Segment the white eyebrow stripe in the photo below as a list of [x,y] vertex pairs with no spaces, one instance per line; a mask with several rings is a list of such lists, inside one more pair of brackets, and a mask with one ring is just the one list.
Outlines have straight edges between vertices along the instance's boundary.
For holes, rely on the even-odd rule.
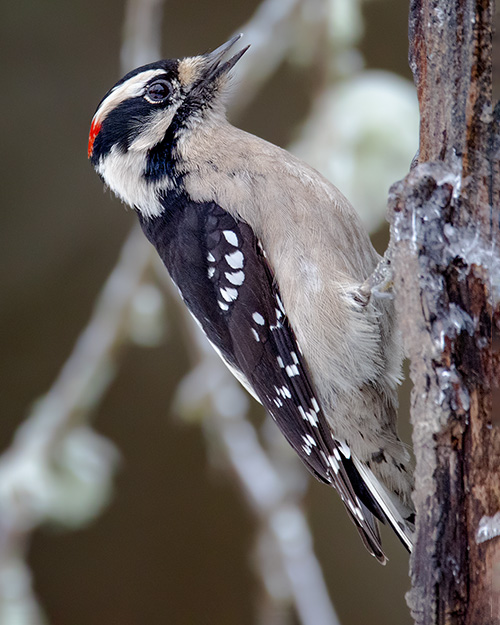
[[133,76],[123,83],[114,88],[102,103],[94,116],[93,121],[102,124],[107,115],[122,102],[127,99],[140,96],[146,83],[155,76],[166,73],[164,69],[156,69],[154,70],[147,70]]

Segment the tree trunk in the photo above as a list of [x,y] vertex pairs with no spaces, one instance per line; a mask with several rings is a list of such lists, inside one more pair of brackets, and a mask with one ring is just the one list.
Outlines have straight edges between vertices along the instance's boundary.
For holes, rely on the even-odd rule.
[[413,438],[416,460],[416,485],[414,497],[417,513],[416,545],[411,558],[412,589],[407,598],[416,625],[491,625],[500,623],[500,536],[500,486],[500,417],[499,378],[500,316],[499,297],[500,285],[499,228],[500,180],[499,169],[500,147],[499,131],[500,109],[491,110],[493,0],[412,0],[410,10],[410,62],[418,92],[421,116],[419,160],[406,178],[392,187],[390,202],[395,292],[408,354],[411,360]]

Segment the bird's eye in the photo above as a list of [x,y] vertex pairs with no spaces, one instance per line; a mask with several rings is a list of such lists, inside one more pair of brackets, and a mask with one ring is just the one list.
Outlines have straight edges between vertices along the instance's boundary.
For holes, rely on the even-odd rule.
[[171,92],[171,88],[169,83],[165,80],[157,80],[149,85],[146,89],[145,95],[144,96],[147,101],[153,104],[162,103],[167,99]]

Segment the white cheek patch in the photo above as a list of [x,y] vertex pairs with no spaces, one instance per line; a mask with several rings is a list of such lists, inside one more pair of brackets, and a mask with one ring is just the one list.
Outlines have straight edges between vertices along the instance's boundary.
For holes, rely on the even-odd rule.
[[179,107],[181,102],[179,100],[176,105],[172,104],[168,109],[161,109],[157,111],[143,122],[139,134],[129,146],[129,151],[144,151],[150,149],[162,141]]
[[139,152],[123,152],[118,146],[114,145],[108,154],[98,163],[97,170],[111,190],[123,201],[133,208],[137,208],[145,217],[152,217],[159,216],[164,210],[159,200],[159,191],[170,188],[170,182],[166,177],[159,181],[151,182],[146,182],[143,176],[146,165],[146,154]]
[[124,101],[128,99],[141,96],[144,90],[146,83],[154,77],[161,74],[165,74],[165,70],[161,69],[147,70],[131,77],[131,78],[114,88],[102,103],[94,116],[93,121],[98,125],[102,124],[107,115],[115,108]]

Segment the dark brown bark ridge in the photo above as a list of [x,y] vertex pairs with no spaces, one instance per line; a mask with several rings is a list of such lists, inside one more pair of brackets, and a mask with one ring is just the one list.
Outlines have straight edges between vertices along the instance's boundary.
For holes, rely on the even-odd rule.
[[500,289],[499,229],[500,177],[499,109],[492,111],[491,78],[493,0],[412,0],[410,10],[410,62],[418,92],[421,115],[419,161],[405,179],[392,187],[390,199],[392,259],[396,297],[414,385],[411,408],[416,462],[416,487],[414,495],[417,512],[417,542],[411,558],[412,589],[406,597],[416,624],[491,625],[500,623],[500,537],[483,540],[500,531],[500,523],[488,518],[500,512],[500,402],[498,398],[500,327],[499,293]]

